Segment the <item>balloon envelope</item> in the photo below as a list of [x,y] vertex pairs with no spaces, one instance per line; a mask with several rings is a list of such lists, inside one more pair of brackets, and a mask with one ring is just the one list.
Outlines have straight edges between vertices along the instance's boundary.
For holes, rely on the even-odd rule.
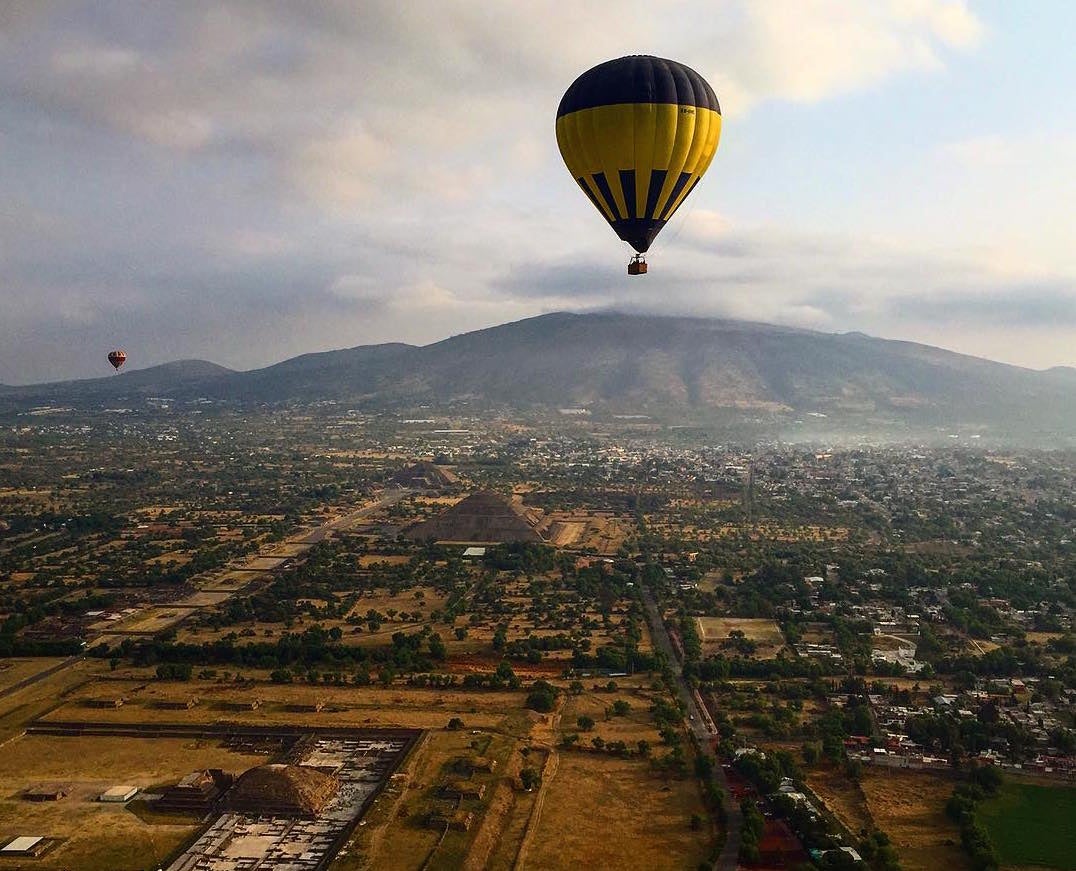
[[721,130],[720,106],[712,88],[697,72],[675,61],[640,54],[605,62],[582,74],[566,91],[557,112],[556,133],[561,155],[576,182],[618,235],[640,253],[645,253],[663,227],[702,177],[716,152]]
[[123,350],[113,350],[108,355],[108,362],[117,370],[125,363],[127,356]]

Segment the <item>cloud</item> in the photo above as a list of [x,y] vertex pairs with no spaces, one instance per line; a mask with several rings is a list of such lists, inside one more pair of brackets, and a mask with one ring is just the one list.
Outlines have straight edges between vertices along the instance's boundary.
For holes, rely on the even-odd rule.
[[[141,362],[202,355],[236,366],[261,365],[301,351],[393,339],[420,341],[553,309],[621,308],[730,316],[831,329],[901,330],[916,326],[909,311],[936,319],[965,316],[914,304],[940,294],[1021,298],[1019,289],[1052,285],[1063,311],[1064,274],[967,246],[945,257],[912,240],[771,220],[753,223],[704,199],[658,239],[648,278],[628,281],[621,250],[567,178],[553,144],[552,117],[561,93],[581,71],[603,59],[641,51],[684,59],[711,80],[746,141],[752,118],[789,109],[807,113],[907,75],[933,76],[984,42],[985,26],[966,3],[949,0],[808,0],[783,4],[728,0],[716,8],[704,0],[475,3],[464,0],[336,0],[315,4],[268,0],[220,4],[202,0],[148,7],[134,17],[125,2],[86,2],[35,5],[34,15],[0,11],[0,296],[0,381],[23,381],[83,372],[97,364],[99,347],[127,343]],[[1014,159],[1010,141],[981,140],[937,150],[936,169],[981,186],[975,166]]]
[[624,281],[621,264],[614,272],[607,259],[588,256],[580,261],[555,262],[540,270],[510,269],[490,284],[501,293],[562,307],[627,309],[634,311],[730,317],[827,330],[855,329],[896,337],[947,324],[956,337],[963,328],[992,327],[1068,329],[1076,322],[1076,283],[1062,276],[999,267],[965,252],[943,255],[921,248],[860,235],[815,232],[805,233],[767,226],[741,227],[721,217],[705,218],[687,230],[658,257],[650,257],[651,271],[646,278]]
[[747,3],[740,6],[745,39],[729,40],[733,53],[729,72],[717,75],[726,79],[737,109],[746,109],[758,101],[775,98],[799,102],[814,102],[874,85],[893,75],[911,71],[934,71],[943,67],[945,51],[969,49],[977,45],[985,29],[966,3],[934,0],[881,0],[851,5],[840,0],[807,0],[795,4]]
[[1076,326],[1076,291],[1071,282],[1054,282],[1005,285],[990,287],[976,293],[963,292],[907,296],[889,302],[888,313],[901,320],[950,323],[956,325],[983,325],[1019,328],[1033,327],[1070,328]]

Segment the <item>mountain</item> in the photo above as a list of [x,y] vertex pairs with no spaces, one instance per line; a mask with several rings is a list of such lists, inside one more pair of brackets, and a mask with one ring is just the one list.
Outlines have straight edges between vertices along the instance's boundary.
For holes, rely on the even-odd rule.
[[540,410],[583,406],[595,414],[645,414],[666,422],[695,423],[753,420],[791,426],[801,418],[818,428],[847,426],[893,428],[972,426],[998,433],[1068,434],[1076,429],[1076,370],[1034,371],[909,342],[878,339],[859,333],[836,334],[732,320],[632,315],[616,313],[580,314],[555,313],[464,334],[425,346],[387,344],[305,355],[263,369],[237,373],[194,360],[110,378],[15,389],[20,398],[42,401],[77,397],[86,402],[125,395],[200,396],[238,402],[334,400],[369,409],[465,406]]
[[199,385],[212,382],[225,376],[238,374],[233,370],[205,360],[182,360],[97,378],[57,382],[0,389],[0,398],[17,403],[68,401],[79,402],[178,395],[189,396]]

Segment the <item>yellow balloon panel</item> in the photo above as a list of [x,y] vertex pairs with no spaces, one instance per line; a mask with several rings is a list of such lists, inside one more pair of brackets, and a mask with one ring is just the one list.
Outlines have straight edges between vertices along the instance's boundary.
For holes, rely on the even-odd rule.
[[[621,103],[584,108],[558,117],[556,127],[558,145],[569,171],[605,218],[621,236],[643,251],[662,224],[670,218],[709,166],[718,146],[722,118],[717,111],[701,107],[662,103]],[[643,241],[640,228],[643,223],[649,225],[649,237]]]

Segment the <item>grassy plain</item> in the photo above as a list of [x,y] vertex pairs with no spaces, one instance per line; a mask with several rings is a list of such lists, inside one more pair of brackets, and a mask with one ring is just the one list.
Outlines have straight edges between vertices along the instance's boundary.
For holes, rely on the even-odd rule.
[[34,657],[14,659],[7,659],[0,661],[0,691],[7,689],[20,681],[44,670],[63,661],[64,658]]
[[578,752],[561,753],[556,775],[548,785],[543,808],[531,845],[526,866],[531,868],[586,867],[607,867],[623,869],[669,869],[695,868],[705,859],[710,846],[710,834],[705,830],[691,831],[690,821],[692,814],[706,815],[694,778],[665,780],[644,761]]
[[773,658],[784,645],[786,641],[774,620],[758,618],[723,617],[695,617],[696,622],[703,644],[705,653],[709,654],[717,651],[732,631],[742,631],[747,640],[754,642],[757,646],[755,653],[756,658]]
[[1068,788],[1021,783],[1008,781],[1003,786],[998,797],[980,804],[978,814],[1002,860],[1008,866],[1037,866],[1068,871],[1076,870],[1076,788]]
[[[23,736],[7,743],[0,757],[0,778],[6,787],[0,795],[0,832],[5,839],[24,834],[63,839],[61,845],[33,863],[33,868],[50,869],[78,868],[87,871],[121,871],[154,867],[196,830],[197,822],[178,818],[148,822],[124,806],[97,802],[98,795],[107,787],[119,784],[155,787],[174,782],[190,771],[205,767],[219,767],[237,773],[267,761],[263,756],[233,753],[215,742],[180,739],[87,738],[42,736]],[[32,803],[21,800],[21,792],[38,783],[63,784],[70,790],[67,797],[57,802]]]
[[939,868],[960,871],[969,867],[968,858],[960,846],[959,830],[945,814],[944,808],[953,788],[953,779],[940,772],[898,770],[880,767],[865,766],[859,782],[851,781],[840,769],[833,767],[815,767],[808,772],[807,783],[848,830],[855,834],[866,828],[877,827],[889,836],[897,850],[902,867],[908,871],[934,871]]
[[[452,717],[459,717],[471,728],[505,728],[511,714],[521,714],[524,693],[402,687],[309,685],[304,683],[277,685],[262,682],[254,685],[212,681],[164,682],[153,680],[105,680],[87,686],[49,714],[50,721],[149,722],[204,723],[222,720],[252,724],[270,724],[315,722],[325,725],[443,728]],[[87,700],[121,697],[127,700],[121,708],[87,708]],[[178,710],[163,708],[162,703],[187,701],[192,695],[200,699],[198,706]],[[321,701],[326,707],[315,715],[297,713],[294,706],[314,704]],[[256,701],[261,705],[255,710],[233,710],[232,705]]]

